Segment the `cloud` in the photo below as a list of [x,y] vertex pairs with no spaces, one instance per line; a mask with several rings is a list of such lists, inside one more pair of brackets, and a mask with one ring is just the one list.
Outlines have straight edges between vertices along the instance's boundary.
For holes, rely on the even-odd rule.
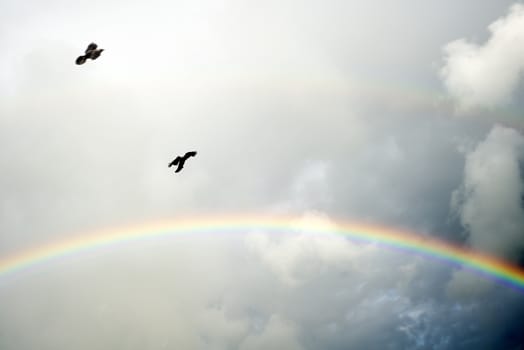
[[[498,126],[494,126],[485,139],[471,152],[466,157],[463,182],[460,188],[454,191],[452,199],[452,207],[459,217],[468,234],[467,242],[472,248],[499,256],[506,259],[516,261],[524,247],[524,218],[523,197],[524,193],[523,176],[521,172],[524,155],[524,137],[513,129]],[[457,272],[450,286],[453,294],[464,294],[463,288],[475,293],[486,289],[486,282],[463,272]]]
[[496,107],[511,102],[512,95],[518,86],[524,69],[524,46],[520,43],[524,42],[524,4],[515,4],[510,9],[508,14],[489,25],[490,37],[484,44],[480,45],[470,42],[466,39],[459,39],[449,43],[444,47],[445,57],[445,62],[440,72],[441,76],[448,91],[457,102],[460,111],[467,111],[479,107]]
[[291,322],[284,320],[279,315],[273,315],[260,333],[252,334],[245,338],[238,348],[241,350],[254,350],[275,349],[280,348],[294,350],[300,350],[304,349],[297,340],[297,331],[295,326]]
[[454,192],[452,206],[458,211],[462,223],[469,233],[468,241],[473,248],[481,250],[504,257],[515,259],[517,254],[524,246],[524,210],[522,206],[522,198],[524,191],[521,170],[521,163],[524,158],[524,137],[513,129],[495,126],[489,133],[484,141],[480,142],[474,150],[466,156],[466,161],[464,169],[464,179],[461,188]]
[[[319,234],[298,233],[289,235],[285,234],[276,237],[262,232],[250,234],[247,239],[247,244],[274,272],[281,281],[291,286],[296,286],[337,267],[341,269],[354,269],[354,261],[366,251],[365,247],[352,243],[340,236]],[[305,215],[298,223],[307,227],[310,222],[317,221],[321,222],[323,226],[329,227],[331,221],[324,215],[312,212]],[[333,224],[333,228],[337,227]]]

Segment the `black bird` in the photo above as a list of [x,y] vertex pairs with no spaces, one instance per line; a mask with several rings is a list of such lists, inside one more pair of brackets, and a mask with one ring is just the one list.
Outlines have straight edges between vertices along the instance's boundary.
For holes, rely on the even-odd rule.
[[178,156],[167,166],[169,167],[178,165],[177,170],[176,168],[175,173],[177,173],[182,170],[183,167],[186,160],[191,157],[195,156],[198,153],[195,151],[189,151],[191,152],[187,152],[183,157]]
[[76,59],[76,63],[77,65],[81,65],[85,63],[88,58],[94,60],[98,58],[101,54],[104,49],[98,49],[98,45],[94,43],[90,43],[85,51],[85,55],[81,56],[80,56]]

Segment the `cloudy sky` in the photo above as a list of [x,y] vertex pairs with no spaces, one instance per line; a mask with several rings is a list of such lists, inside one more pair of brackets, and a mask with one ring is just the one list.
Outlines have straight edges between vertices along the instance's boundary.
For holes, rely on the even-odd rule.
[[[524,79],[524,3],[502,0],[425,1],[287,0],[180,0],[89,0],[2,0],[0,12],[0,258],[84,232],[187,216],[262,214],[287,214],[306,220],[365,222],[430,235],[501,257],[515,264],[524,264]],[[0,346],[1,350],[230,349],[247,350],[270,349],[523,349],[524,295],[459,268],[331,235],[276,234],[255,230],[236,234],[213,234],[131,244],[71,256],[9,276],[0,276]],[[92,40],[105,50],[99,59],[76,67],[74,60]],[[199,151],[176,176],[167,165],[175,156],[190,150]]]

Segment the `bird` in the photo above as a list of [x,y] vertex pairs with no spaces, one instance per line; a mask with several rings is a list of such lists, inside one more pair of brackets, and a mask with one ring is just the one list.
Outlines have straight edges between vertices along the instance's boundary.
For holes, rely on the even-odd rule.
[[76,63],[77,65],[81,65],[85,63],[88,58],[94,60],[98,58],[104,50],[105,49],[98,49],[98,47],[96,43],[90,43],[85,51],[85,55],[80,56],[76,59]]
[[195,156],[198,153],[195,151],[189,151],[191,152],[187,152],[184,156],[178,156],[170,163],[169,163],[168,167],[175,166],[177,166],[177,169],[175,171],[175,173],[177,173],[182,170],[183,167],[186,160],[191,157]]

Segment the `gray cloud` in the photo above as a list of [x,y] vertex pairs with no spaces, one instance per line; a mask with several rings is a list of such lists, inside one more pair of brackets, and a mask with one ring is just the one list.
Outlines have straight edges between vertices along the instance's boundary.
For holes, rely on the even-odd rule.
[[[521,254],[524,247],[524,211],[522,198],[524,194],[523,179],[521,172],[521,165],[524,158],[524,137],[512,129],[495,126],[478,146],[466,156],[463,185],[453,193],[452,204],[468,234],[467,243],[473,248],[499,256],[516,262]],[[472,293],[482,293],[488,286],[485,280],[473,277],[470,273],[457,272],[450,284],[450,293],[457,295]]]
[[272,316],[267,323],[262,333],[249,335],[238,348],[242,350],[258,350],[282,347],[287,349],[298,350],[304,349],[297,340],[295,327],[289,322],[283,320],[277,316]]
[[486,137],[471,153],[467,154],[464,172],[464,179],[461,189],[454,192],[453,203],[455,207],[459,212],[462,224],[468,229],[469,235],[468,239],[472,247],[514,260],[518,252],[523,248],[524,216],[524,210],[522,206],[522,198],[524,191],[520,166],[524,156],[524,137],[512,129],[495,126]]

